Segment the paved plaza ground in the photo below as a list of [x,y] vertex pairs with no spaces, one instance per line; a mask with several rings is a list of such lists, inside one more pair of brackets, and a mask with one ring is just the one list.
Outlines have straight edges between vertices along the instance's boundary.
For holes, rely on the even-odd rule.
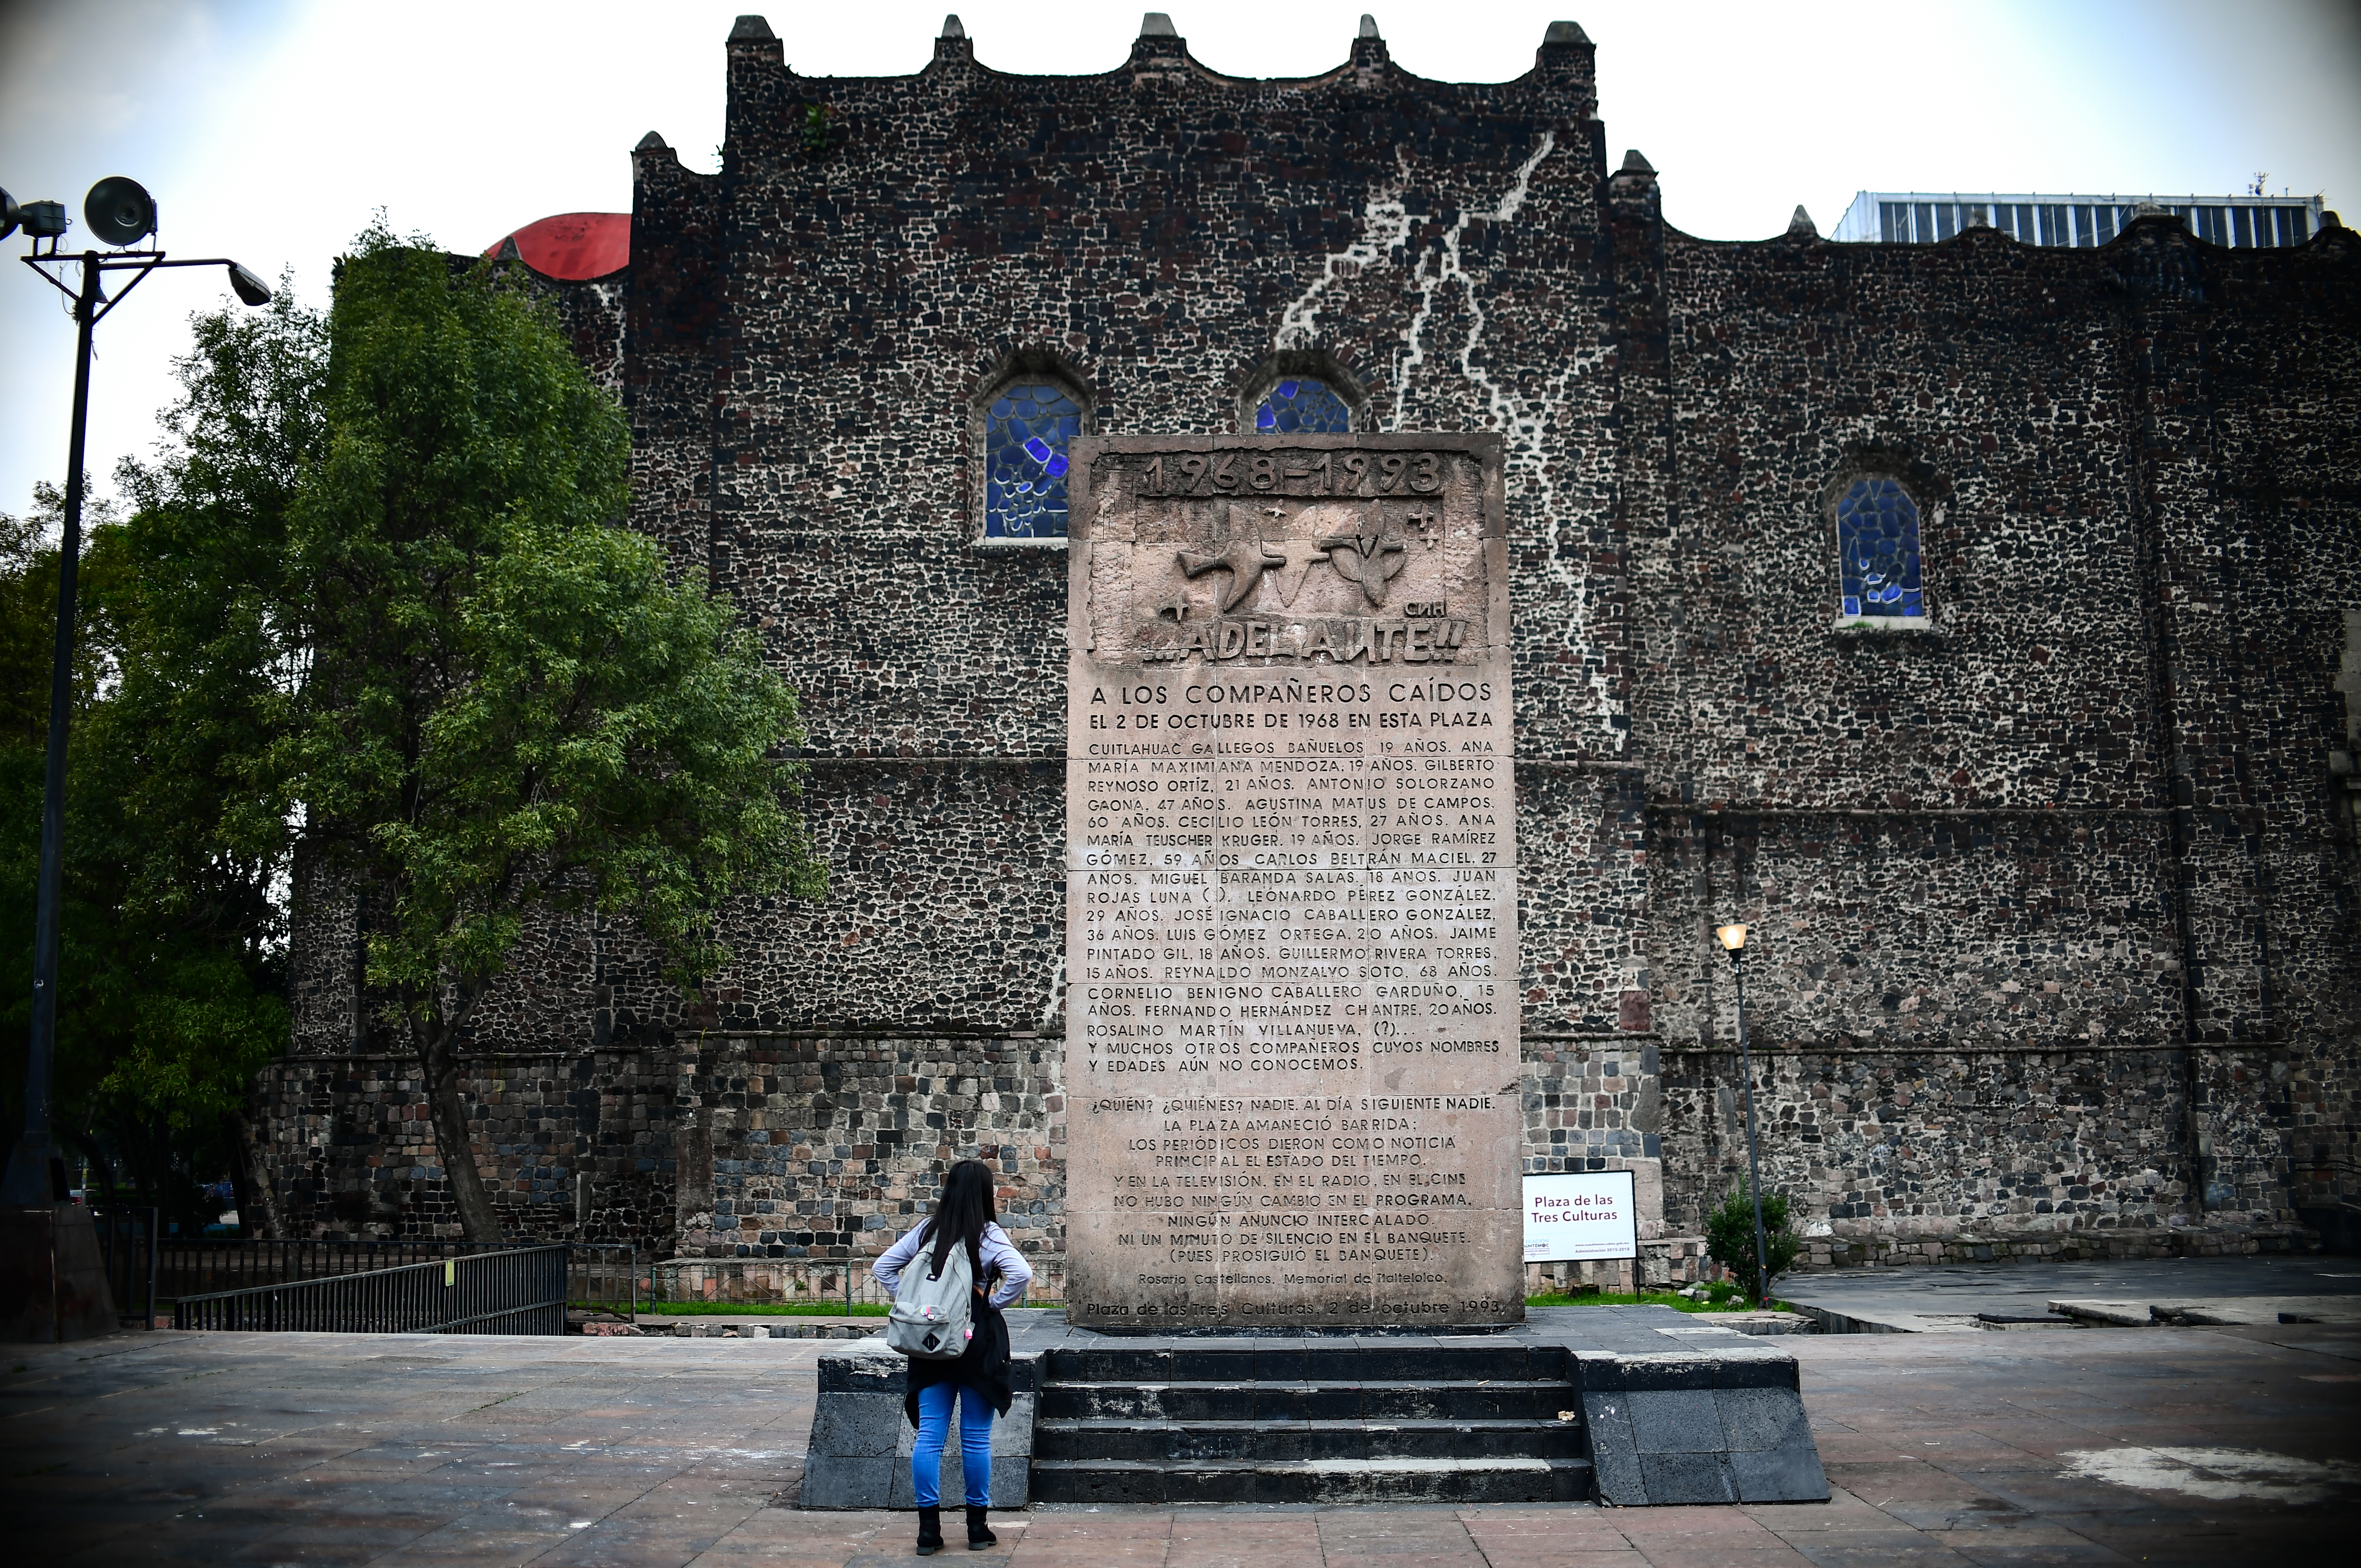
[[2324,1255],[2070,1263],[1930,1266],[1791,1275],[1779,1280],[1779,1294],[1789,1301],[1826,1310],[1876,1331],[1926,1332],[1964,1327],[1980,1313],[2009,1318],[2044,1315],[2050,1301],[2114,1302],[2138,1309],[2134,1315],[2146,1320],[2158,1308],[2200,1306],[2218,1319],[2277,1321],[2281,1310],[2350,1321],[2361,1315],[2361,1258]]
[[[38,1563],[681,1564],[827,1568],[910,1561],[911,1516],[806,1512],[795,1508],[820,1342],[189,1334],[158,1332],[60,1347],[18,1347],[0,1381],[0,1490],[12,1560]],[[2343,1558],[2361,1513],[2361,1330],[2335,1324],[1790,1336],[1835,1499],[1826,1505],[1646,1509],[1543,1507],[1216,1510],[1101,1508],[997,1516],[1000,1557],[1026,1568],[1425,1568],[1425,1564],[1546,1568],[1768,1568],[1771,1564],[2234,1563]]]

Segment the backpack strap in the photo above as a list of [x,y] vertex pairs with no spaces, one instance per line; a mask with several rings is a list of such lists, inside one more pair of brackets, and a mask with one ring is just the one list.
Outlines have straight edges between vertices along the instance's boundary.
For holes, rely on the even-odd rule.
[[[931,1272],[933,1266],[936,1219],[930,1218],[924,1222],[917,1256],[914,1261]],[[976,1288],[983,1289],[985,1284],[984,1269],[981,1256],[981,1234],[976,1242],[966,1246],[971,1265],[972,1281]]]

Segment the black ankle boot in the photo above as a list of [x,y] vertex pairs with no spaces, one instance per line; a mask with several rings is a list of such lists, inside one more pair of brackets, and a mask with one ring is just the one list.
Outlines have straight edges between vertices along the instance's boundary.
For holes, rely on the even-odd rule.
[[986,1521],[987,1508],[969,1505],[965,1509],[969,1551],[981,1551],[997,1544],[996,1537],[989,1530]]
[[940,1525],[940,1510],[939,1507],[920,1507],[919,1511],[919,1525],[917,1544],[917,1554],[921,1556],[931,1555],[944,1546]]

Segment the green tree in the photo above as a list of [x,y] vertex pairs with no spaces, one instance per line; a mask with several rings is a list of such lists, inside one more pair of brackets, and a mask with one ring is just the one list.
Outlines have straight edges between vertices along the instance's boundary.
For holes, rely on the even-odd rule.
[[[715,915],[730,896],[825,889],[794,804],[801,769],[779,754],[801,740],[795,699],[731,610],[694,572],[672,581],[655,542],[625,527],[629,435],[618,405],[582,371],[547,311],[487,264],[460,271],[427,244],[399,242],[379,225],[362,236],[340,269],[321,375],[315,342],[291,308],[249,323],[209,323],[189,372],[179,455],[140,488],[144,565],[155,566],[127,662],[157,662],[184,772],[236,781],[200,838],[210,864],[289,870],[300,857],[359,908],[371,996],[419,1057],[442,1163],[468,1240],[500,1240],[500,1219],[472,1157],[458,1057],[476,1011],[536,915],[592,909],[635,921],[684,989],[727,960]],[[201,816],[213,806],[157,780],[159,809]]]
[[[6,1122],[0,1134],[12,1143],[21,1127],[25,1055],[28,1045],[38,862],[43,807],[46,734],[49,717],[58,563],[55,543],[61,497],[56,486],[37,484],[32,512],[23,517],[0,514],[0,948],[8,954],[9,969],[0,993],[0,1030],[5,1030],[5,1079],[0,1087]],[[60,931],[61,957],[58,1054],[53,1068],[52,1108],[60,1125],[80,1120],[106,1063],[105,1027],[93,1030],[93,999],[86,957],[108,945],[90,939],[99,927],[83,867],[69,860]],[[88,712],[94,688],[89,640],[80,646],[71,711],[78,718]],[[69,820],[78,819],[72,785],[82,782],[70,773]]]
[[[184,393],[162,419],[169,442],[155,465],[124,464],[116,477],[132,508],[124,525],[100,537],[122,565],[84,598],[112,631],[118,680],[109,699],[76,734],[76,767],[105,779],[106,815],[73,835],[76,858],[124,868],[124,913],[139,923],[148,982],[122,999],[132,1026],[103,1085],[118,1104],[137,1103],[184,1130],[198,1180],[217,1175],[215,1146],[250,1157],[258,1147],[246,1118],[254,1071],[285,1048],[292,1021],[287,995],[287,844],[239,839],[224,828],[247,819],[260,782],[251,759],[267,749],[290,692],[284,620],[275,606],[284,590],[289,513],[323,437],[326,323],[299,305],[285,277],[269,311],[203,313],[192,320],[194,348],[177,367]],[[238,1209],[248,1234],[269,1224],[275,1206],[263,1171],[233,1170],[243,1177]]]
[[[211,1217],[197,1208],[195,1164],[229,1164],[245,1187],[243,1103],[246,1080],[284,1040],[288,1022],[277,914],[258,881],[195,896],[203,878],[171,876],[179,825],[137,809],[151,738],[125,713],[140,683],[125,683],[126,616],[137,580],[128,527],[104,502],[87,508],[69,758],[55,1096],[59,1129],[91,1149],[98,1136],[130,1162],[133,1181],[182,1221]],[[61,498],[53,486],[39,485],[30,518],[0,520],[0,786],[11,806],[0,841],[0,940],[29,972],[57,571],[56,533]],[[9,987],[0,1021],[10,1040],[7,1094],[14,1102],[29,1012],[27,988]]]
[[1750,1300],[1760,1302],[1768,1299],[1771,1282],[1791,1266],[1802,1251],[1802,1243],[1792,1228],[1790,1202],[1786,1195],[1765,1191],[1762,1198],[1762,1214],[1769,1270],[1767,1278],[1759,1266],[1755,1240],[1753,1201],[1744,1187],[1732,1187],[1718,1208],[1708,1214],[1706,1232],[1708,1255],[1737,1275]]

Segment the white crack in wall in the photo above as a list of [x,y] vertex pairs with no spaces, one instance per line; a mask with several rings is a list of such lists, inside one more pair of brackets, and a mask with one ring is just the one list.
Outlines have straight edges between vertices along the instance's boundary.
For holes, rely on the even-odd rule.
[[1066,958],[1061,947],[1054,959],[1048,989],[1048,998],[1039,1018],[1038,1028],[1045,1033],[1060,1028],[1066,989]]
[[[1544,131],[1533,151],[1518,166],[1505,192],[1488,208],[1463,204],[1435,247],[1422,248],[1407,281],[1420,300],[1393,357],[1393,407],[1382,428],[1400,429],[1412,379],[1429,361],[1426,334],[1443,291],[1455,285],[1464,298],[1470,326],[1455,355],[1455,369],[1482,398],[1488,425],[1504,435],[1506,482],[1511,499],[1532,501],[1549,539],[1547,567],[1565,594],[1571,612],[1564,641],[1570,649],[1586,647],[1587,611],[1580,571],[1560,553],[1556,488],[1550,476],[1543,437],[1571,383],[1599,367],[1604,350],[1586,347],[1548,378],[1540,396],[1529,401],[1496,383],[1477,362],[1488,323],[1480,290],[1463,261],[1462,239],[1473,222],[1513,223],[1528,203],[1536,170],[1555,151],[1555,133]],[[1361,236],[1343,250],[1327,254],[1305,292],[1287,307],[1273,340],[1276,350],[1301,348],[1317,340],[1321,296],[1340,278],[1356,277],[1405,247],[1413,225],[1429,220],[1429,214],[1410,213],[1403,199],[1410,173],[1406,154],[1398,151],[1397,179],[1373,191],[1362,209]],[[1619,751],[1622,737],[1612,722],[1618,712],[1604,669],[1593,669],[1587,677],[1602,730]]]
[[1393,250],[1406,245],[1411,222],[1400,197],[1409,177],[1407,152],[1397,148],[1397,182],[1375,190],[1362,210],[1362,236],[1344,250],[1323,257],[1321,271],[1303,293],[1285,310],[1273,343],[1279,351],[1301,348],[1317,340],[1319,296],[1339,277],[1352,277],[1387,259]]

